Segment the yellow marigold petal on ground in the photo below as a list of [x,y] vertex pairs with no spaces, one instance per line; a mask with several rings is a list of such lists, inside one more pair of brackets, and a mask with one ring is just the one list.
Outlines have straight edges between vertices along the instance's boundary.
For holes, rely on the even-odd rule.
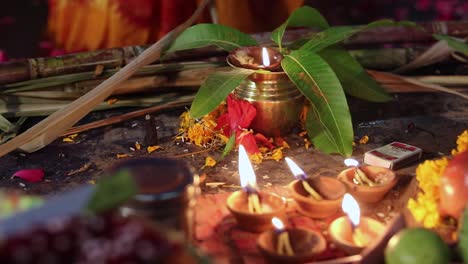
[[356,145],[356,144],[353,140],[352,145],[354,148]]
[[205,160],[205,165],[202,167],[214,167],[216,164],[217,163],[215,159],[210,156],[207,156]]
[[142,149],[141,148],[141,144],[138,143],[140,142],[135,142],[135,148],[138,150]]
[[283,148],[281,147],[279,148],[274,149],[272,154],[271,157],[273,160],[278,161],[282,159],[283,159],[283,154],[282,150]]
[[161,147],[156,145],[154,146],[148,146],[147,149],[148,154],[150,154],[155,151],[161,148]]
[[72,134],[68,136],[69,138],[74,139],[78,136],[78,133],[74,133],[76,134]]
[[307,150],[309,147],[310,147],[311,143],[308,139],[304,139],[305,145],[304,145]]
[[303,136],[307,135],[307,131],[303,131],[298,134],[300,137],[305,137]]
[[121,158],[125,158],[131,156],[128,154],[116,154],[116,157],[120,159]]
[[265,147],[260,147],[258,148],[260,152],[260,153],[264,154],[268,152],[269,150],[269,148]]
[[74,142],[74,140],[72,138],[68,137],[64,138],[61,140],[64,142]]
[[114,98],[112,99],[108,99],[107,102],[108,105],[111,105],[117,102],[119,100]]
[[249,155],[250,160],[253,162],[253,163],[258,164],[262,163],[263,159],[263,155],[260,153],[256,153]]
[[468,150],[468,130],[465,130],[458,136],[457,141],[456,140],[457,145],[456,149],[452,150],[452,155],[457,155],[457,154]]
[[289,144],[284,140],[283,139],[281,146],[283,148],[290,148]]
[[366,135],[362,137],[361,138],[359,141],[360,144],[367,144],[369,140],[369,137]]

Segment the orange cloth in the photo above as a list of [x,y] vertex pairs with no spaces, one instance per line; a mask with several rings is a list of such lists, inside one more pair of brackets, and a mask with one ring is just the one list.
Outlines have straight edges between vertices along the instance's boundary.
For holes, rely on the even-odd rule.
[[[67,52],[124,46],[148,44],[155,41],[184,21],[192,14],[200,0],[49,0],[49,16],[48,25],[52,40]],[[236,28],[247,33],[272,30],[283,22],[293,10],[303,4],[303,0],[215,0],[219,23]],[[209,22],[207,14],[201,21]]]

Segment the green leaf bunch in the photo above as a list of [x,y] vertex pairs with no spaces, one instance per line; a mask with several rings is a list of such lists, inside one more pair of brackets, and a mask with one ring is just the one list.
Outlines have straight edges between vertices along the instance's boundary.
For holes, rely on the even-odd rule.
[[[393,99],[387,93],[346,50],[338,44],[344,40],[361,31],[382,26],[414,26],[412,22],[396,22],[389,20],[379,20],[364,26],[343,26],[331,27],[323,16],[314,8],[305,6],[295,10],[286,21],[271,33],[271,37],[284,57],[281,63],[282,68],[289,78],[308,100],[311,104],[306,121],[306,129],[311,140],[317,149],[326,153],[336,153],[346,156],[352,155],[353,129],[351,116],[345,94],[375,102],[385,102]],[[190,27],[178,37],[169,48],[167,52],[172,52],[214,45],[227,51],[246,46],[259,46],[258,42],[248,35],[230,27],[214,24],[200,24]],[[190,115],[194,118],[199,118],[211,112],[238,86],[254,71],[244,69],[234,68],[228,72],[217,72],[209,76],[205,82],[200,88],[190,109]],[[283,45],[283,37],[287,27],[304,27],[322,30],[306,39],[301,39],[289,45]]]

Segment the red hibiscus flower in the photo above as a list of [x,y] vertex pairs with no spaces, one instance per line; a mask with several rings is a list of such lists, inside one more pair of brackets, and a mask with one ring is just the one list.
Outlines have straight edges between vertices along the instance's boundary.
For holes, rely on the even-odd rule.
[[254,136],[252,132],[248,130],[249,127],[256,115],[256,109],[250,102],[243,100],[235,99],[233,95],[229,95],[227,98],[227,112],[220,116],[217,121],[217,129],[221,130],[223,134],[229,137],[232,135],[236,135],[236,145],[242,144],[245,148],[249,154],[259,153],[259,150],[256,143],[260,143],[270,148],[273,147],[266,137],[258,133]]

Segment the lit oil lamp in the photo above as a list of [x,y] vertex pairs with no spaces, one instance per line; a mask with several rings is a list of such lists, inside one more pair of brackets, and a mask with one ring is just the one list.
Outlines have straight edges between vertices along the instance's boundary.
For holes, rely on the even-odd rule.
[[256,186],[256,177],[247,153],[241,144],[239,147],[239,163],[238,161],[240,179],[242,190],[235,192],[228,197],[227,202],[227,207],[236,219],[239,226],[243,229],[254,232],[260,232],[271,228],[271,219],[276,216],[280,217],[284,214],[286,207],[285,200],[281,197],[272,193],[259,191]]
[[320,233],[300,228],[285,228],[283,222],[278,218],[274,217],[271,221],[275,229],[264,232],[259,237],[257,241],[257,246],[263,254],[270,262],[299,263],[307,262],[313,260],[315,256],[323,252],[326,248],[326,241]]
[[347,215],[338,218],[332,222],[329,228],[329,232],[332,239],[335,244],[349,254],[358,254],[373,241],[378,239],[379,236],[384,233],[385,229],[383,224],[371,218],[361,216],[359,205],[352,195],[348,194],[345,194],[342,204],[342,209]]
[[349,191],[358,201],[368,203],[374,203],[380,201],[390,189],[394,187],[397,182],[397,178],[395,172],[386,168],[374,166],[363,166],[359,165],[359,162],[353,159],[346,159],[344,162],[349,168],[343,171],[338,175],[338,179],[344,182]]
[[318,176],[312,177],[308,177],[302,169],[293,161],[289,158],[285,158],[288,165],[296,180],[290,183],[289,187],[291,191],[291,195],[298,205],[298,211],[305,215],[316,218],[324,218],[332,215],[338,212],[341,205],[341,201],[346,189],[343,183],[335,178]]

